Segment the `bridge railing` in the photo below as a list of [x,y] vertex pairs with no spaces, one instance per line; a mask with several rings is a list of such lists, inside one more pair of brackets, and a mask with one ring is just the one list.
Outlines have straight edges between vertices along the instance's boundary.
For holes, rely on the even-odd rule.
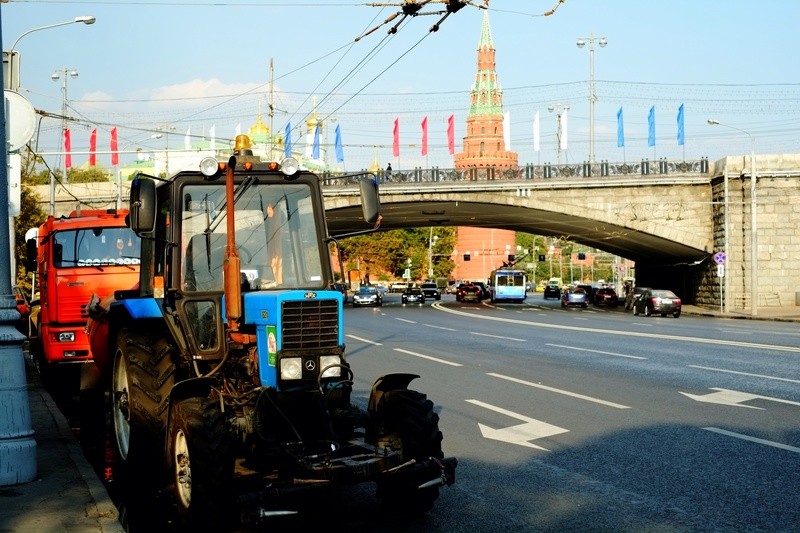
[[[382,170],[376,173],[383,183],[408,183],[511,180],[530,179],[535,180],[571,180],[586,178],[652,176],[676,174],[706,174],[710,171],[707,157],[692,161],[644,160],[634,163],[614,163],[603,161],[591,164],[587,162],[572,164],[528,164],[514,168],[476,167],[459,170],[452,168],[417,168],[392,171],[389,176]],[[320,173],[324,185],[347,185],[349,180],[333,173]]]

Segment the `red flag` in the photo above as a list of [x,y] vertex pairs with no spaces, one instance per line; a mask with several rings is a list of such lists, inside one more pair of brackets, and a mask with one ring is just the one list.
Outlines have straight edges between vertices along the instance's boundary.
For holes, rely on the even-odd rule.
[[448,146],[449,154],[452,155],[454,154],[454,115],[451,115],[448,119],[447,135],[448,141]]
[[394,122],[393,137],[393,156],[398,158],[400,154],[399,133],[399,118],[396,118]]
[[112,166],[118,165],[119,161],[118,146],[117,129],[116,127],[111,129],[111,135],[110,147],[111,151],[111,162]]
[[96,128],[92,130],[90,135],[89,148],[89,166],[96,166],[96,152],[97,144],[96,146],[97,136],[97,130]]
[[[65,168],[67,169],[71,168],[72,164],[71,153],[71,139],[70,130],[64,130],[64,134]],[[66,176],[63,177],[66,178]]]
[[421,124],[422,130],[422,140],[421,155],[426,156],[428,153],[428,120],[427,115],[423,120]]

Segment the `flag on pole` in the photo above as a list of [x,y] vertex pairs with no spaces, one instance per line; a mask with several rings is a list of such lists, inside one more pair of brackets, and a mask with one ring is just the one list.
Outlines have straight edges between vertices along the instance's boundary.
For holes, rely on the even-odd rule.
[[504,142],[504,147],[506,151],[510,151],[510,111],[506,111],[504,114],[503,126]]
[[320,125],[321,124],[317,123],[315,128],[313,145],[312,148],[312,159],[320,159]]
[[[64,129],[64,135],[65,167],[67,169],[71,168],[72,164],[71,151],[71,134],[69,129]],[[66,176],[63,177],[66,179]]]
[[396,118],[394,122],[393,135],[393,157],[399,157],[400,153],[399,129],[399,118]]
[[568,111],[565,109],[561,117],[561,127],[560,150],[567,150],[568,144]]
[[533,147],[535,152],[539,152],[540,148],[540,116],[539,111],[537,111],[534,118],[533,129]]
[[212,126],[209,131],[210,141],[210,150],[214,152],[216,148],[215,143],[215,125],[212,125]]
[[191,137],[190,126],[187,130],[184,141],[185,149],[190,151],[191,147]]
[[339,124],[337,124],[335,130],[335,148],[336,158],[337,162],[344,162],[343,148],[342,143],[341,133]]
[[110,143],[111,157],[111,166],[117,166],[119,162],[118,146],[117,129],[115,126],[111,131],[111,139]]
[[96,128],[91,131],[89,142],[89,166],[96,166],[97,132]]
[[678,126],[677,135],[677,144],[680,146],[684,145],[684,104],[681,104],[678,109],[677,122],[677,128]]
[[617,128],[617,147],[624,147],[624,136],[623,113],[623,109],[624,108],[620,107],[617,113],[617,119],[618,123]]
[[237,124],[235,131],[236,136],[240,135],[241,133],[241,123]]
[[423,120],[421,124],[422,132],[422,136],[421,155],[425,157],[428,153],[428,117],[426,116]]
[[648,126],[649,130],[648,137],[648,146],[655,146],[655,110],[653,105],[650,109],[648,119]]
[[291,124],[292,123],[288,122],[285,127],[284,138],[284,153],[286,157],[291,157],[292,142],[291,141]]
[[447,135],[448,143],[448,150],[450,155],[454,155],[454,115],[450,115],[448,119]]

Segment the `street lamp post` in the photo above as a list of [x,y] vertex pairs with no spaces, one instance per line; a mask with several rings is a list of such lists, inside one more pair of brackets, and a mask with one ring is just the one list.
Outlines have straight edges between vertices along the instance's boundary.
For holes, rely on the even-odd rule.
[[604,37],[596,37],[591,32],[588,37],[578,39],[576,43],[579,48],[583,48],[588,40],[589,44],[589,93],[590,115],[589,144],[589,163],[592,164],[595,162],[594,140],[594,105],[596,101],[595,88],[594,59],[594,44],[596,39],[600,47],[605,47],[608,40]]
[[152,138],[161,138],[162,134],[165,139],[165,173],[166,177],[169,177],[169,138],[170,132],[176,131],[176,126],[169,124],[164,124],[164,125],[156,127],[156,131],[163,132],[152,135]]
[[77,23],[83,23],[87,25],[95,24],[96,19],[94,16],[77,16],[73,20],[42,26],[33,28],[24,32],[18,36],[7,53],[10,61],[16,63],[16,68],[12,65],[9,69],[9,79],[6,85],[10,90],[17,91],[19,87],[19,80],[17,77],[19,64],[19,60],[17,57],[16,46],[23,37],[31,33],[38,31],[57,27]]
[[[751,228],[751,263],[750,267],[751,279],[751,316],[757,316],[758,298],[758,272],[757,227],[757,213],[756,190],[757,180],[755,158],[755,141],[753,136],[748,132],[739,128],[722,123],[714,119],[708,119],[708,124],[713,125],[718,125],[744,133],[750,139],[751,145],[750,164]],[[725,252],[727,257],[728,251],[728,235],[727,222],[728,218],[727,207],[727,171],[725,177],[726,182],[725,201],[726,205],[725,212]]]
[[562,137],[563,133],[562,128],[562,114],[568,110],[569,110],[569,105],[559,103],[549,105],[547,109],[552,113],[555,109],[557,121],[557,153],[558,165],[562,164]]
[[430,227],[429,241],[428,258],[428,279],[433,279],[433,265],[432,261],[433,255],[433,245],[438,241],[439,237],[434,235],[433,234],[433,229],[434,228]]
[[[61,140],[61,144],[64,149],[64,153],[62,157],[63,183],[68,183],[67,168],[67,159],[68,155],[66,147],[67,117],[68,103],[67,83],[69,77],[76,78],[79,72],[73,68],[64,67],[54,72],[51,76],[52,81],[57,81],[63,78],[61,90],[62,94],[62,117]],[[54,178],[51,173],[51,215],[55,215],[55,183]]]

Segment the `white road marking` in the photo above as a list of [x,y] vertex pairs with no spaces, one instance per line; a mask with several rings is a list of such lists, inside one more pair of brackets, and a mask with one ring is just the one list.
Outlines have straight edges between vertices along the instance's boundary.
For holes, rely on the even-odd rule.
[[568,432],[569,430],[541,421],[474,399],[467,399],[466,402],[491,410],[522,421],[524,424],[498,429],[492,428],[483,424],[478,424],[482,434],[486,438],[546,451],[548,449],[533,444],[528,441],[547,437]]
[[399,318],[395,317],[396,320],[408,323],[415,324],[418,322],[406,319]]
[[503,336],[488,334],[474,332],[470,332],[472,335],[488,337],[500,339],[517,341],[522,342],[526,342],[526,340],[524,339],[514,338]]
[[402,349],[396,348],[393,350],[395,351],[403,353],[417,357],[441,363],[447,365],[458,367],[464,366],[461,364],[448,361],[438,358]]
[[576,347],[554,344],[544,344],[547,346],[561,348],[578,351],[582,351],[607,355],[619,357],[635,359],[640,360],[646,360],[646,357],[636,356],[604,351],[588,349]]
[[370,340],[359,337],[353,335],[347,334],[346,337],[362,342],[369,344],[371,344],[377,346],[382,346],[382,343],[375,342]]
[[680,393],[699,402],[712,403],[726,405],[732,405],[749,408],[763,410],[763,408],[745,405],[741,405],[742,402],[759,399],[791,405],[800,406],[799,402],[749,393],[721,388],[713,388],[709,389],[717,392],[701,395],[696,395],[682,392]]
[[707,367],[698,365],[688,365],[689,368],[694,368],[725,373],[748,376],[780,381],[795,383],[800,383],[800,380],[779,377],[745,372],[729,370],[711,367]]
[[800,453],[800,448],[780,443],[733,432],[713,427],[704,427],[703,429],[712,432],[736,438],[747,441],[765,445],[789,451],[796,453]]
[[516,378],[495,373],[487,373],[487,375],[536,388],[556,393],[575,398],[584,400],[619,409],[628,409],[631,407],[615,403],[568,391],[530,382]]
[[422,324],[426,327],[432,328],[435,329],[439,329],[449,331],[457,331],[456,329],[452,328],[434,325],[428,324]]

